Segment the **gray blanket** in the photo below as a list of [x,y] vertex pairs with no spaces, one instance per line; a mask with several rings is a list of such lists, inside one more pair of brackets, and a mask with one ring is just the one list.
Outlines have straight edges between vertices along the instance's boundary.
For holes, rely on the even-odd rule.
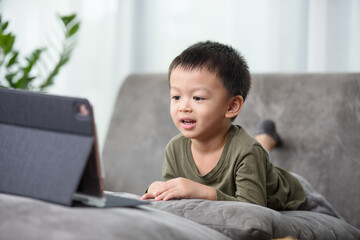
[[[284,211],[280,212],[256,205],[238,202],[212,201],[193,199],[152,202],[149,206],[142,206],[134,208],[122,208],[102,209],[82,207],[66,207],[37,200],[4,194],[0,194],[0,239],[8,240],[17,239],[72,239],[127,239],[233,239],[268,239],[292,236],[298,239],[322,239],[326,240],[339,239],[360,239],[360,231],[342,220],[327,201],[319,194],[314,191],[309,183],[304,179],[298,176],[304,187],[307,197],[306,211]],[[140,196],[127,193],[114,193],[112,194],[133,198],[140,198]]]
[[161,239],[165,240],[174,239],[202,239],[206,240],[211,239],[229,239],[228,237],[210,228],[166,212],[143,206],[135,208],[122,208],[102,209],[82,207],[67,207],[31,199],[4,194],[0,194],[0,240],[19,240],[23,239],[30,240],[80,240],[103,239],[110,240],[121,239],[125,240],[150,239]]
[[234,239],[265,239],[278,238],[288,236],[292,236],[298,239],[322,239],[326,240],[337,239],[360,239],[360,231],[340,219],[324,214],[307,211],[285,211],[279,212],[263,207],[247,203],[235,202],[219,202],[200,200],[177,200],[179,201],[157,202],[152,204],[152,207],[166,211],[204,225],[216,230]]
[[278,238],[286,236],[291,236],[300,239],[322,239],[326,240],[337,239],[360,239],[360,231],[343,220],[328,201],[322,195],[315,191],[309,182],[301,176],[293,173],[300,181],[304,189],[306,196],[306,204],[301,211],[283,211],[279,212],[263,207],[247,203],[198,200],[177,200],[165,202],[158,202],[152,201],[152,207],[158,209],[177,215],[217,230],[233,239],[263,239]]
[[[152,202],[150,206],[143,206],[135,208],[120,208],[106,209],[66,207],[32,199],[8,195],[0,193],[0,239],[130,239],[260,239],[267,239],[291,236],[301,239],[360,239],[360,231],[341,219],[324,214],[326,212],[335,215],[329,203],[322,201],[322,196],[315,193],[308,198],[312,204],[309,204],[313,211],[287,211],[279,212],[263,207],[247,203],[235,202],[212,201],[193,199]],[[140,198],[140,196],[126,193],[113,193],[117,195],[134,198]],[[319,210],[323,213],[313,212]]]

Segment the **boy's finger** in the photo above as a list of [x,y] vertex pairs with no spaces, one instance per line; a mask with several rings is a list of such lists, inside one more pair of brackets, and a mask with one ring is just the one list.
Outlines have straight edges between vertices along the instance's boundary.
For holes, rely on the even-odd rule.
[[149,193],[144,194],[141,198],[141,200],[151,199],[154,198],[153,194]]
[[175,193],[173,192],[168,193],[165,197],[164,195],[163,201],[167,201],[173,199],[177,197]]
[[155,190],[153,193],[153,194],[155,198],[167,191],[171,189],[173,187],[167,183],[165,184],[163,184],[157,188]]
[[154,199],[157,201],[158,201],[162,200],[165,194],[166,193],[162,193],[156,196],[155,197]]
[[163,192],[157,196],[155,198],[156,201],[164,200],[164,199],[168,194],[169,196],[170,191],[167,191]]

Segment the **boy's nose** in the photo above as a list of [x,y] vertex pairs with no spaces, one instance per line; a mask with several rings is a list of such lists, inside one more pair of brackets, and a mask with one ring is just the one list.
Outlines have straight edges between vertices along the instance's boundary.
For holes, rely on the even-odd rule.
[[183,101],[179,109],[181,113],[182,112],[191,112],[192,110],[190,105],[188,101]]

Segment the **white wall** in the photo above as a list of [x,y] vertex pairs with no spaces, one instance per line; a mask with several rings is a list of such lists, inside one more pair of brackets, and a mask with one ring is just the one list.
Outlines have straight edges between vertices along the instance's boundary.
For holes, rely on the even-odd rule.
[[17,35],[16,47],[28,55],[33,48],[48,44],[47,40],[56,27],[55,14],[66,14],[77,12],[82,22],[78,45],[70,62],[57,77],[55,86],[48,91],[52,93],[89,98],[93,102],[99,133],[100,143],[102,148],[106,136],[116,94],[123,79],[131,72],[166,72],[170,61],[188,46],[196,42],[210,39],[233,45],[246,57],[252,72],[360,72],[360,0],[189,0],[15,0],[0,0],[0,13],[4,19],[10,20],[10,29]]

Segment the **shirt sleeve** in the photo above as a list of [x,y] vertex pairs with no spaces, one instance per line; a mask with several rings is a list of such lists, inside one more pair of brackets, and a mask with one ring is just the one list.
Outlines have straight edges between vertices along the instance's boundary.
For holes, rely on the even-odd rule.
[[235,197],[228,195],[217,189],[216,191],[217,195],[217,200],[236,201],[247,202],[263,206],[267,205],[266,183],[267,163],[268,162],[267,155],[261,147],[255,145],[252,150],[239,160],[237,166],[236,165],[235,182],[236,188]]

